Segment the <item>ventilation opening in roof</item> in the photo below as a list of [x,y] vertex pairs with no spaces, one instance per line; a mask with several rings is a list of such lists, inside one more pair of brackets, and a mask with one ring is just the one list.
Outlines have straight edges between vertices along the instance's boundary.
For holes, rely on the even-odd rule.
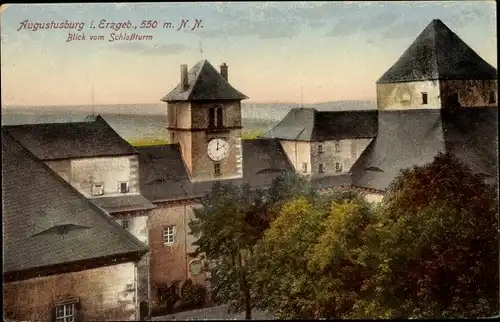
[[50,228],[32,235],[30,236],[33,237],[41,235],[47,235],[51,234],[60,235],[67,235],[69,232],[77,230],[85,229],[89,229],[91,227],[77,225],[73,224],[62,224],[58,225],[55,225]]
[[364,169],[368,171],[384,172],[383,170],[379,168],[374,166],[370,166],[370,167]]
[[256,172],[256,174],[269,173],[276,173],[284,171],[282,169],[274,168],[265,168],[267,169],[263,169]]

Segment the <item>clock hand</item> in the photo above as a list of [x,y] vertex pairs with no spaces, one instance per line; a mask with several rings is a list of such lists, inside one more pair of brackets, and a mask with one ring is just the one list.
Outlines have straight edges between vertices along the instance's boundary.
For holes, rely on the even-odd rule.
[[216,140],[217,147],[216,148],[217,152],[219,149],[219,142],[220,141]]

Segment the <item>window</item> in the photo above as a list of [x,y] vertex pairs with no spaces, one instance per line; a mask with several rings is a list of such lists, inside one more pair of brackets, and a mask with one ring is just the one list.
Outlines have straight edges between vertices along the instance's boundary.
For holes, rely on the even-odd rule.
[[308,170],[308,163],[306,162],[302,164],[302,170],[305,174]]
[[341,152],[341,147],[340,143],[335,143],[335,152]]
[[92,185],[92,187],[91,192],[93,196],[97,196],[105,194],[104,193],[103,184],[101,183],[96,183]]
[[118,189],[121,193],[125,193],[129,192],[128,183],[129,182],[119,182],[118,185]]
[[223,127],[223,112],[221,107],[210,107],[209,112],[209,127],[212,128],[216,127],[218,128]]
[[336,163],[336,172],[342,172],[342,164],[340,163]]
[[318,168],[319,173],[324,173],[324,165],[323,164],[319,164],[319,170]]
[[73,322],[75,321],[76,313],[76,302],[73,302],[69,303],[64,303],[58,304],[56,305],[55,314],[56,322]]
[[323,145],[321,144],[319,145],[318,146],[318,153],[323,153],[324,152]]
[[219,163],[215,163],[214,166],[214,176],[220,176],[221,174],[220,164]]
[[495,91],[494,93],[493,91],[489,93],[489,104],[493,104],[496,103]]
[[402,101],[405,102],[409,102],[411,99],[411,95],[408,93],[403,93],[402,97]]
[[223,127],[223,117],[222,112],[223,112],[221,107],[218,107],[216,110],[216,126],[219,128]]
[[176,231],[175,226],[168,226],[163,229],[163,237],[164,245],[169,245],[175,243],[175,235]]
[[426,92],[422,92],[421,95],[422,93],[422,105],[424,105],[428,104],[428,96]]
[[122,219],[121,222],[122,227],[126,230],[130,229],[129,228],[129,220],[127,219]]
[[209,127],[211,127],[211,128],[215,127],[215,107],[210,107],[209,112]]

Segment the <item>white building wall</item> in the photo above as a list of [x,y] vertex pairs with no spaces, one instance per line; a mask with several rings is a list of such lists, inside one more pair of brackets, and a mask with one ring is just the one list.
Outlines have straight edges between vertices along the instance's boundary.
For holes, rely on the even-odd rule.
[[[404,83],[377,84],[377,102],[379,110],[394,110],[417,109],[441,109],[440,85],[438,80],[434,80],[432,81],[404,82]],[[422,99],[422,93],[427,93],[427,104],[423,104]]]
[[[311,153],[312,175],[317,176],[339,175],[348,173],[353,165],[369,144],[373,139],[369,138],[367,139],[349,139],[333,141],[315,142],[311,142]],[[337,163],[341,166],[341,172],[337,171]],[[320,172],[320,165],[323,165],[323,173]],[[323,146],[323,152],[320,151],[320,146]]]
[[[119,182],[129,182],[129,194],[139,193],[138,176],[138,155],[132,156],[103,157],[75,159],[71,160],[71,170],[70,183],[87,198],[106,197],[122,195],[119,191]],[[92,185],[95,183],[102,183],[104,187],[104,194],[101,196],[92,196]]]
[[[280,140],[280,143],[284,151],[287,155],[298,174],[311,175],[311,142],[297,141]],[[307,164],[307,170],[303,171],[304,164]]]
[[116,220],[120,225],[124,226],[124,221],[127,221],[127,229],[131,234],[142,242],[146,245],[148,244],[148,228],[147,230],[148,217],[146,214],[141,216],[136,216],[124,217]]

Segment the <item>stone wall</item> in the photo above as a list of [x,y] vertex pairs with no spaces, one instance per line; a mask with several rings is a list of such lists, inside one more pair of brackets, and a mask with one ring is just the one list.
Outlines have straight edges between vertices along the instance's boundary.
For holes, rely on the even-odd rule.
[[52,321],[54,308],[57,302],[69,299],[79,299],[79,321],[128,321],[137,319],[137,314],[135,290],[135,264],[131,262],[117,265],[85,270],[80,272],[68,273],[13,282],[3,284],[4,317],[15,320],[44,321]]

